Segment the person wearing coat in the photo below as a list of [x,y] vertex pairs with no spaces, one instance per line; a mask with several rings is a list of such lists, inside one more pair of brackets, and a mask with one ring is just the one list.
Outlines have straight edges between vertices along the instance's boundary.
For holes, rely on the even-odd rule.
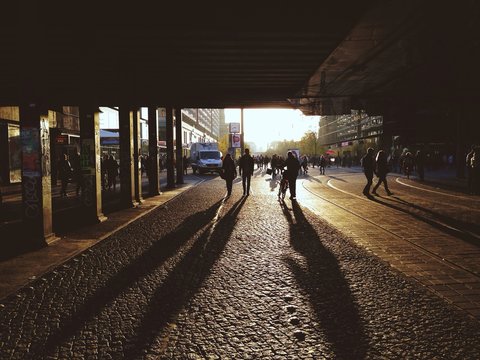
[[244,155],[240,158],[239,163],[239,172],[242,177],[243,192],[243,196],[249,196],[251,177],[254,171],[254,160],[249,153],[249,149],[245,149]]
[[368,197],[368,196],[372,196],[370,194],[370,189],[373,182],[373,177],[375,169],[374,149],[372,148],[368,148],[367,153],[362,157],[361,162],[365,176],[367,180],[367,184],[365,186],[363,190],[363,194]]
[[232,192],[233,182],[237,175],[236,168],[235,164],[230,154],[228,152],[224,157],[222,166],[223,176],[226,182],[227,192],[227,197],[231,195]]
[[298,160],[293,154],[293,152],[289,151],[288,150],[287,157],[287,158],[285,162],[285,166],[287,167],[287,177],[289,185],[290,197],[291,201],[296,199],[296,181],[298,176],[298,172],[300,168],[300,164]]
[[383,182],[385,189],[387,193],[387,195],[392,195],[388,187],[387,179],[387,175],[389,171],[388,163],[387,161],[387,157],[384,151],[380,150],[377,154],[376,161],[376,174],[378,177],[378,181],[376,185],[375,185],[371,194],[378,195],[376,191]]

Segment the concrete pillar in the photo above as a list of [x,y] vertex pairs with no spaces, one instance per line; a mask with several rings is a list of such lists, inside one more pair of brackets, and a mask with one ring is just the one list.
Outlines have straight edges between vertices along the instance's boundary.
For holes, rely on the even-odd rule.
[[141,145],[140,134],[139,109],[135,108],[132,112],[133,138],[133,157],[134,179],[134,187],[135,199],[137,203],[141,203],[143,201],[142,194],[142,181],[141,177],[140,150]]
[[119,127],[120,157],[120,198],[123,207],[133,207],[137,205],[135,197],[134,161],[133,138],[133,115],[128,106],[119,106]]
[[167,188],[175,188],[174,163],[174,153],[173,130],[173,110],[171,106],[167,106],[166,111],[166,135],[167,157]]
[[148,166],[149,172],[148,176],[149,180],[149,193],[152,197],[160,194],[159,177],[159,167],[158,144],[159,136],[158,131],[158,127],[157,110],[156,106],[150,106],[148,109],[148,120],[149,142],[149,162]]
[[2,179],[3,183],[2,185],[10,184],[10,177],[9,170],[10,166],[9,161],[10,152],[9,148],[8,123],[0,123],[0,179]]
[[175,121],[176,139],[176,158],[177,184],[184,184],[183,173],[183,155],[182,132],[182,123],[181,108],[175,108],[175,115],[176,123]]
[[240,156],[243,156],[245,148],[244,139],[244,132],[245,134],[244,127],[244,110],[245,109],[241,108],[241,139],[241,152]]
[[82,180],[81,200],[84,211],[86,217],[93,222],[104,222],[106,218],[103,213],[102,200],[101,167],[100,129],[99,113],[99,109],[95,107],[80,107],[80,124],[81,158]]
[[51,168],[50,163],[50,147],[49,130],[48,111],[39,109],[38,103],[20,106],[20,131],[22,151],[22,216],[25,230],[32,241],[46,245],[57,239],[53,233],[52,220]]

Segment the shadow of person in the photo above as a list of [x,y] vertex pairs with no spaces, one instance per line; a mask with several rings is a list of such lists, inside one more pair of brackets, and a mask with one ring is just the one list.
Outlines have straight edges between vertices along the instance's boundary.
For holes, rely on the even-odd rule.
[[[31,350],[38,354],[51,355],[58,346],[69,339],[82,328],[93,318],[99,314],[125,291],[160,268],[166,260],[175,255],[178,250],[192,237],[199,231],[206,227],[209,228],[223,201],[222,198],[207,209],[190,215],[172,231],[161,238],[155,240],[153,244],[130,263],[124,267],[120,264],[113,253],[109,262],[102,263],[95,270],[100,274],[95,283],[90,283],[88,287],[97,289],[94,293],[82,299],[78,297],[77,303],[70,314],[60,319],[60,326],[45,339],[38,337],[31,343]],[[103,274],[112,274],[108,279]],[[103,244],[112,247],[107,242]],[[55,312],[55,308],[51,308],[52,312]]]
[[331,345],[331,349],[336,359],[361,359],[365,358],[368,342],[356,304],[349,285],[340,268],[336,257],[323,243],[329,239],[320,238],[316,230],[306,218],[301,208],[296,201],[292,201],[292,213],[286,206],[282,208],[290,227],[290,243],[293,249],[305,259],[305,265],[300,263],[293,257],[287,256],[284,260],[292,272],[298,284],[307,295],[327,341]]
[[242,196],[231,208],[226,214],[204,231],[181,261],[171,270],[167,278],[156,290],[146,310],[142,315],[142,321],[135,331],[135,342],[126,347],[125,358],[130,359],[139,357],[152,346],[157,336],[161,335],[162,330],[167,326],[198,291],[210,273],[212,268],[221,255],[228,241],[237,221],[237,217],[247,198]]
[[[370,199],[379,204],[409,215],[418,220],[423,222],[444,233],[453,236],[478,247],[480,245],[478,237],[474,234],[469,233],[469,230],[478,234],[479,228],[477,225],[463,222],[447,216],[438,213],[429,209],[425,208],[404,200],[396,196],[390,196],[388,200],[402,205],[396,205],[382,200],[378,197]],[[432,218],[423,215],[419,213],[415,213],[414,210],[418,210],[419,212],[423,212],[432,216]],[[404,208],[400,206],[404,205],[409,207],[409,209]]]
[[274,192],[276,188],[279,183],[279,181],[275,178],[268,178],[264,180],[267,182],[269,182],[270,190],[270,192]]

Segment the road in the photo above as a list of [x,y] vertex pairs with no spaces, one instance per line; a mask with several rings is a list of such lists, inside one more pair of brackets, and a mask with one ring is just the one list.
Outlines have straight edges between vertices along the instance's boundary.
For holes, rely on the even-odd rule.
[[[478,262],[478,247],[470,237],[475,237],[475,226],[468,229],[468,236],[434,225],[436,213],[446,216],[452,209],[448,196],[412,188],[390,178],[394,197],[367,199],[361,196],[362,174],[341,172],[298,178],[298,202],[277,199],[278,182],[257,170],[252,182],[251,196],[244,198],[237,178],[232,197],[225,198],[225,183],[217,177],[202,176],[205,181],[158,208],[6,299],[0,307],[0,358],[120,359],[395,359],[415,358],[480,359],[480,323],[471,310],[463,308],[435,289],[438,284],[480,307],[480,284],[475,262],[468,266],[463,259],[440,260],[437,251],[450,244]],[[465,199],[459,204],[458,211],[469,213],[479,199]],[[459,279],[436,284],[431,280],[438,272],[454,280],[447,271],[453,271]],[[479,214],[453,218],[468,223]],[[414,203],[432,212],[417,209]],[[431,281],[427,286],[420,277]]]

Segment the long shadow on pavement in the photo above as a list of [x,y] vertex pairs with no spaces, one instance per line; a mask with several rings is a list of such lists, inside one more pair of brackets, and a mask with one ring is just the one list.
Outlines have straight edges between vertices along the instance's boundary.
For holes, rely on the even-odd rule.
[[243,197],[235,203],[232,207],[217,223],[206,229],[181,261],[173,268],[168,277],[155,292],[145,313],[141,324],[136,330],[136,342],[127,346],[125,358],[131,359],[139,357],[152,346],[155,339],[167,325],[182,309],[201,287],[215,263],[221,255],[227,243],[237,221],[237,217],[247,198]]
[[321,244],[329,239],[321,239],[315,229],[309,222],[297,202],[292,201],[293,217],[287,207],[283,205],[283,212],[290,225],[290,241],[292,248],[306,259],[306,267],[299,264],[292,258],[286,258],[285,260],[295,277],[300,287],[304,290],[308,297],[326,337],[326,341],[331,344],[335,359],[361,359],[365,358],[368,345],[368,338],[364,331],[363,325],[348,283],[344,277],[334,254]]
[[83,304],[78,305],[72,315],[67,318],[60,319],[60,327],[49,336],[44,343],[39,337],[31,344],[31,353],[50,355],[56,347],[69,339],[77,332],[91,319],[98,314],[123,292],[138,281],[157,269],[197,232],[211,222],[224,200],[220,200],[204,211],[193,214],[186,219],[172,231],[162,238],[158,239],[155,243],[131,263],[121,269],[109,279],[93,294],[84,300]]
[[[393,204],[383,201],[378,198],[370,197],[369,199],[377,203],[409,215],[445,233],[460,239],[474,245],[480,245],[478,238],[464,231],[462,231],[470,227],[456,220],[434,212],[430,210],[402,200],[397,202],[399,202],[425,212],[429,213],[439,220],[430,219],[422,215],[413,213],[409,210]],[[397,196],[396,199],[400,200]]]
[[280,178],[277,182],[277,178],[275,177],[271,178],[264,179],[266,180],[264,181],[269,182],[270,190],[272,192],[276,191],[276,187],[277,187],[280,181]]
[[[388,199],[395,202],[409,206],[413,208],[430,214],[439,220],[448,225],[455,227],[459,229],[465,229],[480,235],[480,224],[476,224],[472,222],[463,221],[459,219],[453,218],[448,216],[424,207],[405,200],[397,196],[389,196]],[[477,245],[480,245],[478,242]]]

